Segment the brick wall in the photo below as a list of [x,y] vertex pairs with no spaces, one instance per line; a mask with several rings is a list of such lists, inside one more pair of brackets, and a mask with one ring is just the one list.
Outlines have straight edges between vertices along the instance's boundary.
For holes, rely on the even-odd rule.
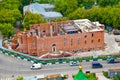
[[[36,37],[38,38],[34,37],[28,37],[28,53],[32,55],[33,55],[35,52],[37,56],[39,56],[45,53],[49,52],[53,52],[53,46],[55,43],[56,47],[56,51],[62,50],[67,51],[71,51],[69,52],[76,51],[86,51],[97,50],[104,49],[104,33],[103,31],[100,31],[96,32],[92,32],[86,33],[74,34],[68,35],[68,34],[61,36],[48,37],[42,38]],[[36,46],[37,47],[33,46],[33,42],[34,38],[36,42]],[[72,42],[71,40],[72,38]]]
[[[78,34],[73,34],[57,35],[59,34],[58,31],[58,27],[59,25],[57,24],[64,24],[68,22],[55,23],[54,21],[54,23],[42,24],[36,24],[30,25],[30,31],[28,32],[21,32],[21,33],[18,38],[19,48],[20,46],[20,52],[28,53],[28,54],[32,55],[39,56],[45,53],[52,52],[56,52],[60,50],[72,52],[81,52],[86,51],[97,50],[104,49],[104,30],[99,31],[87,32],[82,32],[84,33],[79,32]],[[52,37],[51,34],[51,28],[50,28],[52,26],[53,31],[52,33]],[[99,26],[103,29],[105,28],[103,26]],[[32,32],[32,35],[29,34],[29,32]],[[38,35],[39,34],[41,35]]]

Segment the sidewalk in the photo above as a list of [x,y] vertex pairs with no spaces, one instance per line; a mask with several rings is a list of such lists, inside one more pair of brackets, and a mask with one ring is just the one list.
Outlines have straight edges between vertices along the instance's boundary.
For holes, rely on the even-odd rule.
[[96,73],[96,75],[98,78],[98,80],[110,80],[108,79],[101,73]]

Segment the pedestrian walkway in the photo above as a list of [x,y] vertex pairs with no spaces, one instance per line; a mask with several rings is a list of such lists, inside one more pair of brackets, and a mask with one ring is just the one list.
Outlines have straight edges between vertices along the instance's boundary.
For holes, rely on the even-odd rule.
[[0,78],[0,80],[15,80],[17,79],[9,78]]
[[98,80],[110,80],[106,78],[103,74],[104,73],[96,73],[96,75],[98,78]]

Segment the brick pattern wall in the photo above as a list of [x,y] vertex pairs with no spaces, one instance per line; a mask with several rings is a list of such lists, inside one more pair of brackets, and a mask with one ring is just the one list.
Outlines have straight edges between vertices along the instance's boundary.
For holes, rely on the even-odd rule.
[[[28,35],[28,34],[22,32],[20,36],[19,34],[18,40],[20,49],[20,53],[21,52],[27,53],[31,55],[39,56],[45,53],[52,52],[56,52],[60,50],[72,52],[79,52],[95,50],[99,50],[104,49],[104,30],[102,31],[96,31],[83,33],[73,34],[58,35],[58,26],[59,22],[58,24],[56,23],[52,23],[50,24],[35,24],[30,26],[30,32],[32,32],[32,35]],[[51,26],[54,27],[54,31],[52,33],[52,37],[51,35],[50,28]],[[34,34],[34,32],[38,33],[38,34]],[[104,29],[105,28],[101,26],[101,28],[102,28]],[[41,35],[38,35],[39,33]],[[27,33],[29,33],[28,31]]]

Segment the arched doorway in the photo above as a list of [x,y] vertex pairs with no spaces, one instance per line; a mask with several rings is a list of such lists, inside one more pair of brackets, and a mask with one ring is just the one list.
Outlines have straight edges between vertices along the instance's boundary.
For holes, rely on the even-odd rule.
[[56,53],[56,44],[53,44],[52,47],[52,52],[55,53]]

